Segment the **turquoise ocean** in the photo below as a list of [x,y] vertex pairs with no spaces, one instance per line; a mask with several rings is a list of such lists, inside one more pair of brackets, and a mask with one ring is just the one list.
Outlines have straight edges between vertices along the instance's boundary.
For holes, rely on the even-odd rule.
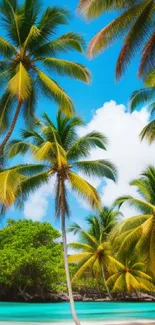
[[[104,321],[131,320],[155,320],[155,303],[151,302],[143,303],[117,302],[76,302],[76,309],[80,320]],[[71,314],[69,303],[44,304],[14,303],[0,303],[0,322],[27,322],[29,323],[34,322],[49,323],[63,322],[68,321],[72,319]]]

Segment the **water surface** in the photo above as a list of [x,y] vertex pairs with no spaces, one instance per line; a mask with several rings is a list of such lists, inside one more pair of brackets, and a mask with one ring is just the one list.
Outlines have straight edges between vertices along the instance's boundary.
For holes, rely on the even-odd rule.
[[[138,319],[145,320],[155,320],[155,302],[141,303],[119,302],[77,302],[75,303],[78,316],[79,316],[80,320],[91,320],[98,321],[105,320],[105,321],[130,320]],[[43,304],[14,303],[0,303],[0,321],[11,322],[39,322],[44,323],[53,322],[63,322],[72,319],[71,314],[69,303]]]

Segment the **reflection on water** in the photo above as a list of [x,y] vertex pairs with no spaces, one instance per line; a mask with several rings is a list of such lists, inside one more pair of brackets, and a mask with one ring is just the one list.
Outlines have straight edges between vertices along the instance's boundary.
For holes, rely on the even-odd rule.
[[[77,302],[76,305],[77,314],[81,320],[119,320],[144,319],[142,320],[148,319],[152,320],[155,319],[155,303],[151,302],[147,303],[133,303],[125,302],[127,303],[119,302],[120,303],[112,302],[84,302]],[[43,304],[37,304],[15,303],[0,303],[0,321],[11,322],[52,322],[72,320],[69,303]]]

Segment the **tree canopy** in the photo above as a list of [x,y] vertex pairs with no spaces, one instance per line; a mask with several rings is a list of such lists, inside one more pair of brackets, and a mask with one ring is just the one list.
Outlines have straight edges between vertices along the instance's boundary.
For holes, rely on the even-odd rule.
[[65,281],[63,263],[62,244],[57,242],[61,234],[57,230],[53,228],[51,224],[46,222],[45,223],[35,222],[28,220],[23,220],[15,221],[11,219],[7,221],[7,226],[0,230],[0,283],[7,286],[20,288],[29,287],[35,287],[39,286],[45,289],[50,289],[54,291],[59,290]]

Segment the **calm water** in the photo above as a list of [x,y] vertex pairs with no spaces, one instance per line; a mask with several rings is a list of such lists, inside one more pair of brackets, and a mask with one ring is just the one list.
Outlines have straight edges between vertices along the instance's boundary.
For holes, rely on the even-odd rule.
[[[99,302],[93,302],[89,303],[77,302],[76,304],[76,308],[78,315],[81,320],[118,320],[143,319],[155,319],[155,303],[119,303],[113,302],[109,303]],[[60,321],[71,320],[71,315],[70,308],[68,303],[46,304],[35,304],[13,303],[0,303],[0,321],[7,321],[11,322],[15,321],[20,322],[55,322]]]

